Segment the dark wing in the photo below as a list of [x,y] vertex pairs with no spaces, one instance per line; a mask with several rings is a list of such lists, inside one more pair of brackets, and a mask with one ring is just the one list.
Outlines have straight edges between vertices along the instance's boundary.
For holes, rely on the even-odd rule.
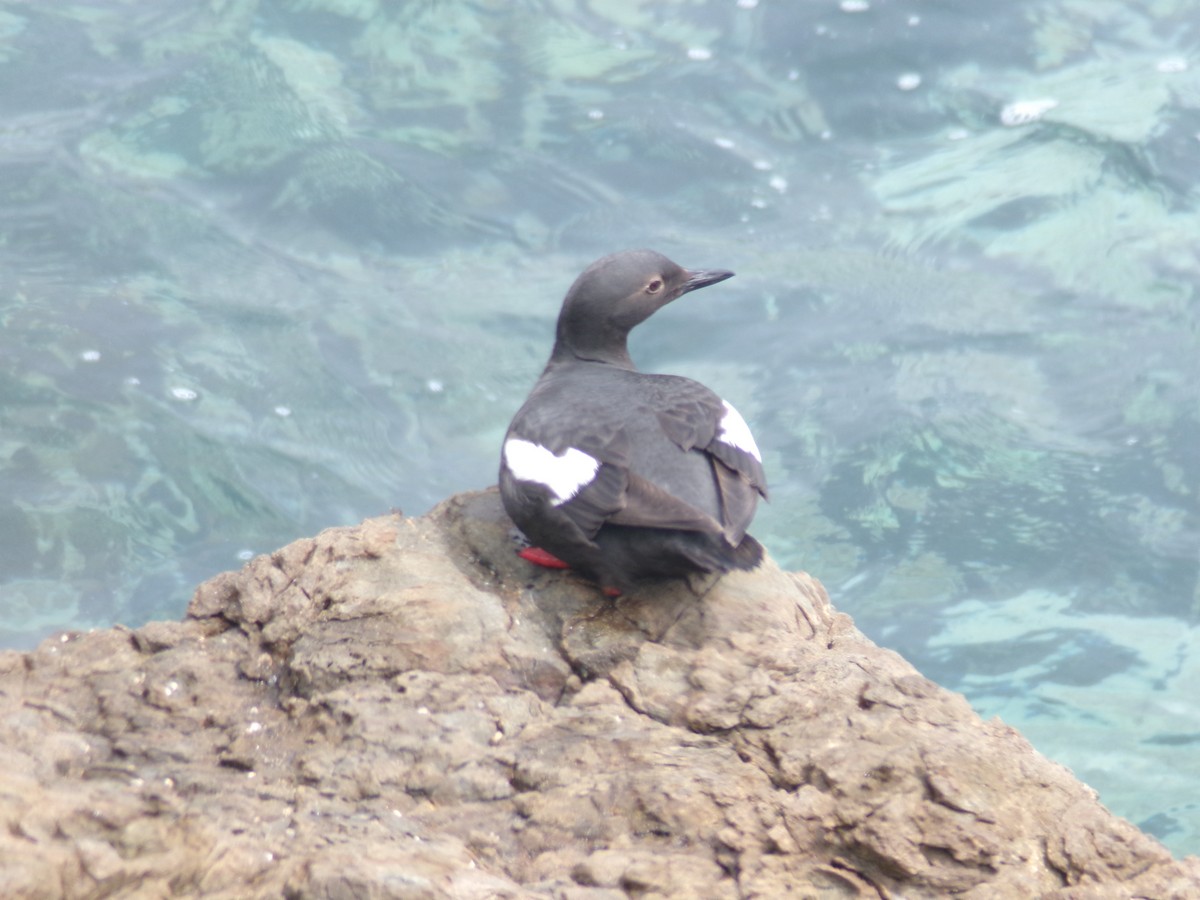
[[721,508],[721,520],[726,537],[735,545],[740,541],[753,516],[759,496],[767,498],[767,484],[760,453],[744,420],[736,410],[708,388],[692,380],[676,376],[659,376],[654,379],[656,386],[656,409],[659,423],[667,437],[681,449],[701,451],[711,457]]
[[[726,530],[712,516],[632,472],[628,429],[606,404],[575,406],[570,416],[562,415],[562,407],[544,401],[524,407],[514,419],[505,442],[514,437],[550,451],[556,459],[573,450],[583,453],[598,463],[594,476],[565,499],[535,478],[522,480],[501,468],[502,488],[547,528],[560,528],[590,541],[606,522],[622,525],[676,529],[722,535]],[[527,533],[537,527],[519,522]],[[544,535],[529,535],[536,540],[545,541]]]
[[[562,529],[577,540],[590,541],[602,525],[613,515],[624,508],[629,466],[628,439],[618,424],[590,418],[573,428],[564,428],[561,419],[550,420],[534,411],[523,410],[514,419],[505,440],[505,464],[501,470],[501,489],[548,529]],[[508,442],[514,438],[544,449],[558,459],[573,450],[584,454],[597,464],[593,475],[563,498],[547,483],[549,476],[512,471],[507,455]],[[518,514],[509,511],[527,533],[535,530]],[[536,541],[545,539],[541,534],[529,534]]]
[[737,411],[707,387],[689,379],[677,376],[656,376],[658,384],[656,408],[660,425],[668,437],[684,450],[698,449],[714,457],[743,478],[763,497],[767,498],[767,485],[760,454],[745,422]]
[[624,507],[609,517],[611,523],[620,525],[661,528],[701,532],[722,536],[726,530],[713,517],[689,503],[675,496],[647,479],[631,474],[628,480]]

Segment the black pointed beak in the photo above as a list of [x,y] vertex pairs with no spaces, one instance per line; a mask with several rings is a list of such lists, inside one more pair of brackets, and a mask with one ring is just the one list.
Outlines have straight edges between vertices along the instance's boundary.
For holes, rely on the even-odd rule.
[[733,271],[721,270],[690,271],[683,287],[683,293],[714,284],[726,280],[734,275]]

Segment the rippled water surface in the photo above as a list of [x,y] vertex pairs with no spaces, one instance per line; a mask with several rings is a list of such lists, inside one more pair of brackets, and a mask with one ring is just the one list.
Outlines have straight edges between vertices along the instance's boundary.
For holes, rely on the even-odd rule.
[[633,353],[643,368],[696,376],[732,400],[754,425],[774,489],[754,531],[782,563],[814,572],[867,633],[1010,724],[1101,791],[1103,801],[1182,852],[1200,851],[1200,96],[1200,3],[1195,0],[855,0],[528,0],[253,0],[55,3],[6,1],[0,15],[0,643],[25,648],[55,631],[181,616],[196,582],[297,537],[397,508],[416,514],[453,492],[492,484],[502,431],[544,363],[561,294],[584,263],[613,249],[651,245],[687,266],[733,268],[739,277],[664,310],[634,336]]

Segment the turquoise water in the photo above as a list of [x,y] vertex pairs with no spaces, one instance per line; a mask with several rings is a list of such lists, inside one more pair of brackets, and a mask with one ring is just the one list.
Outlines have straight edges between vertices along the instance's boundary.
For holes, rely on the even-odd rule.
[[300,536],[398,508],[415,515],[451,493],[493,483],[500,436],[545,360],[560,297],[583,264],[617,248],[652,245],[687,266],[735,269],[739,277],[663,311],[634,336],[632,352],[643,368],[695,376],[727,396],[750,420],[765,454],[774,494],[753,530],[783,565],[811,570],[867,633],[1024,733],[1098,789],[1104,801],[1181,852],[1200,852],[1200,243],[1200,3],[1195,0],[759,2],[265,0],[9,2],[0,8],[0,644],[27,648],[53,631],[180,617],[195,583]]

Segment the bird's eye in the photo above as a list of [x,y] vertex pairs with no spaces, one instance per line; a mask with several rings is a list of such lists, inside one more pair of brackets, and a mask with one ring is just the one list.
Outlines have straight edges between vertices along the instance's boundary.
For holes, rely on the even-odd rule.
[[646,291],[651,294],[656,294],[662,289],[663,283],[661,279],[655,278],[649,282],[646,288]]

